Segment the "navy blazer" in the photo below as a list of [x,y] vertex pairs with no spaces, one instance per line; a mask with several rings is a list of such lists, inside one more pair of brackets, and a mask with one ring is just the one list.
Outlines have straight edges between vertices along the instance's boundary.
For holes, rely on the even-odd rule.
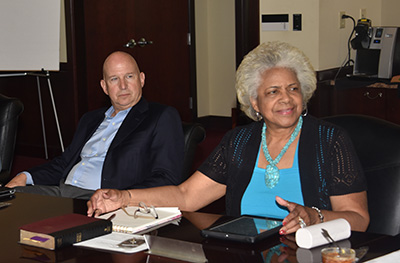
[[[178,113],[175,108],[155,103],[149,103],[143,97],[130,111],[121,125],[107,152],[102,171],[101,188],[127,189],[152,187],[164,185],[176,185],[182,182],[182,174],[184,150],[184,141],[182,123]],[[80,154],[85,144],[91,137],[105,117],[107,107],[84,114],[79,123],[71,144],[65,150],[62,155],[45,164],[28,170],[31,174],[35,185],[59,185],[60,180],[64,180],[74,165],[80,161]]]

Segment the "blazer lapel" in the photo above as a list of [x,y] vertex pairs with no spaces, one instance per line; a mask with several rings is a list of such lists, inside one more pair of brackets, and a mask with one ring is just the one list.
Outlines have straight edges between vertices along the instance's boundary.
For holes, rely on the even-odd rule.
[[96,115],[91,118],[87,120],[87,129],[86,136],[84,139],[85,142],[87,142],[92,136],[104,119],[105,113],[107,110],[107,108],[103,108],[105,109],[97,112],[96,111]]
[[148,115],[149,113],[148,108],[149,110],[149,105],[147,101],[143,98],[141,98],[141,99],[130,111],[121,125],[113,141],[110,146],[109,150],[111,150],[122,142],[123,142],[126,137],[133,132]]

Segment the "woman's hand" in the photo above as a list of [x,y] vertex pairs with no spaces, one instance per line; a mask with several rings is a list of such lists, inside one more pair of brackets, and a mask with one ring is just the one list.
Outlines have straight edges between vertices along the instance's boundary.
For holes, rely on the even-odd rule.
[[108,212],[113,211],[120,208],[126,204],[129,203],[129,199],[130,195],[128,190],[104,189],[98,189],[92,196],[87,203],[88,208],[87,213],[88,216],[98,216],[101,214]]
[[284,235],[296,232],[300,227],[300,222],[302,219],[307,226],[312,225],[320,222],[318,214],[314,209],[300,205],[296,203],[290,202],[281,198],[277,195],[276,200],[279,205],[286,207],[289,211],[289,215],[285,217],[282,223],[283,225],[279,232],[282,235]]

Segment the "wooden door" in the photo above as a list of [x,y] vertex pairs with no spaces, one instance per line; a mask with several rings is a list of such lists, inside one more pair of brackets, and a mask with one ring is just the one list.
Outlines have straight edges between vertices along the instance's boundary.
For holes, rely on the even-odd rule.
[[[146,75],[146,82],[142,93],[146,99],[175,107],[179,112],[183,120],[188,121],[193,120],[193,111],[190,103],[195,91],[191,74],[191,68],[195,64],[190,55],[192,46],[188,45],[188,35],[190,31],[190,0],[120,0],[116,1],[102,0],[84,0],[85,41],[86,55],[88,111],[109,104],[108,97],[103,94],[99,82],[102,76],[102,64],[106,56],[117,49],[128,52],[136,58],[140,68]],[[153,43],[142,46],[137,45],[132,48],[124,46],[132,39],[137,43],[143,38]]]

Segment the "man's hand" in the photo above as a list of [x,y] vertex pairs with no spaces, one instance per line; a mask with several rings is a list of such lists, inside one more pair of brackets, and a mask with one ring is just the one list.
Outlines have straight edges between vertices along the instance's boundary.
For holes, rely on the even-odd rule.
[[[88,216],[98,216],[104,213],[116,210],[116,209],[121,208],[124,204],[124,199],[130,194],[126,190],[122,191],[123,190],[109,189],[98,189],[92,196],[87,203],[88,208],[87,213]],[[128,200],[127,204],[130,201]]]
[[11,188],[19,186],[26,186],[26,182],[27,178],[25,174],[26,173],[21,173],[16,176],[9,182],[4,186]]

